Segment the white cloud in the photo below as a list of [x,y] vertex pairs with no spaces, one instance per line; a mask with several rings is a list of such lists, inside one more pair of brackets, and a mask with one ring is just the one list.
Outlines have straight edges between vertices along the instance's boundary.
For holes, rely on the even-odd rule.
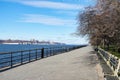
[[72,11],[68,10],[70,11],[66,10],[61,10],[54,12],[58,14],[63,14],[71,17],[72,16],[76,17],[79,13],[79,11]]
[[[60,2],[46,1],[47,0],[42,1],[44,0],[37,1],[39,0],[12,0],[9,2],[16,2],[21,4],[30,6],[34,7],[43,8],[56,9],[69,10],[79,10],[84,9],[84,6],[82,5],[72,4]],[[10,0],[6,0],[4,1],[8,1]]]
[[69,44],[88,44],[88,40],[84,38],[80,37],[79,38],[77,37],[72,37],[68,35],[64,36],[64,35],[57,37],[54,39],[52,37],[53,41],[63,42]]
[[70,4],[58,2],[44,1],[24,1],[20,2],[26,5],[29,5],[35,7],[41,7],[55,9],[65,9],[69,10],[74,9],[72,10],[78,9],[82,9],[84,7],[82,6],[77,5],[73,4]]
[[69,20],[55,17],[51,16],[44,15],[36,14],[26,14],[22,17],[24,18],[21,18],[20,22],[34,23],[37,23],[47,25],[51,25],[60,26],[67,25],[67,26],[71,25],[75,25],[76,23],[76,21],[74,20]]
[[85,0],[85,2],[94,2],[98,0],[96,0]]

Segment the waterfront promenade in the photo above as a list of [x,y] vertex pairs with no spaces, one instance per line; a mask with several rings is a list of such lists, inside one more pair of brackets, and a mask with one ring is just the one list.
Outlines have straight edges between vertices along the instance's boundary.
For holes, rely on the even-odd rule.
[[97,56],[94,52],[91,46],[86,46],[88,47],[85,47],[68,52],[61,54],[53,56],[46,58],[27,64],[14,68],[11,69],[0,73],[0,80],[104,80],[103,77],[102,70],[99,64],[99,62]]

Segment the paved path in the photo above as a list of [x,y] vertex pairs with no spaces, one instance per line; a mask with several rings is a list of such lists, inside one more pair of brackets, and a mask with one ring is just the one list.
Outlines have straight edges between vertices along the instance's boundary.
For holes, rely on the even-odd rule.
[[57,55],[33,62],[27,64],[11,69],[4,72],[0,73],[0,80],[103,80],[103,79],[100,66],[99,65],[98,60],[96,54],[95,54],[90,46],[86,47],[74,50],[73,51],[62,54]]

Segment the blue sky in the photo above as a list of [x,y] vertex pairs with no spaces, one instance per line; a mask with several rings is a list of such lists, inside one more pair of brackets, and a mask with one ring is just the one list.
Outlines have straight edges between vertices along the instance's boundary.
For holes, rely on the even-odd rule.
[[42,40],[49,41],[53,41],[71,44],[83,44],[88,42],[85,38],[81,37],[76,37],[72,35],[71,34],[75,32],[78,25],[77,22],[77,17],[80,11],[83,11],[85,7],[89,6],[90,5],[94,5],[96,1],[92,0],[0,0],[0,39],[12,39],[29,40],[34,39],[42,41]]

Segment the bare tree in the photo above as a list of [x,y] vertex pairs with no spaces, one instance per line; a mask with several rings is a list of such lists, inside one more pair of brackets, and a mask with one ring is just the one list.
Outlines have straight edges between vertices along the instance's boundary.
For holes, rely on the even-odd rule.
[[79,25],[77,29],[78,35],[83,35],[83,36],[87,35],[89,39],[91,44],[96,45],[101,45],[101,44],[105,47],[106,45],[109,50],[109,45],[115,45],[118,49],[120,46],[120,1],[118,0],[98,0],[97,4],[95,5],[97,6],[92,7],[88,7],[84,12],[79,15]]

